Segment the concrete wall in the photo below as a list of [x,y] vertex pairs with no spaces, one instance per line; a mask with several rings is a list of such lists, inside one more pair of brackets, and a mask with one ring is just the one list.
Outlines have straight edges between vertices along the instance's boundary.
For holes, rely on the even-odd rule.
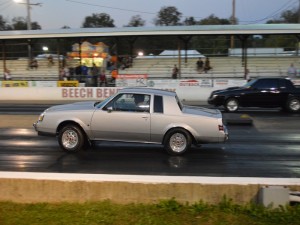
[[201,200],[208,203],[218,203],[225,196],[238,204],[243,204],[257,201],[259,188],[263,186],[277,185],[289,187],[292,191],[300,191],[300,179],[278,178],[230,178],[208,177],[146,176],[124,175],[86,174],[70,174],[48,173],[32,173],[4,172],[0,172],[0,201],[10,201],[22,203],[53,202],[79,202],[109,200],[114,202],[123,204],[128,203],[154,203],[160,200],[174,198],[178,201],[183,203],[187,202],[192,203],[197,202]]

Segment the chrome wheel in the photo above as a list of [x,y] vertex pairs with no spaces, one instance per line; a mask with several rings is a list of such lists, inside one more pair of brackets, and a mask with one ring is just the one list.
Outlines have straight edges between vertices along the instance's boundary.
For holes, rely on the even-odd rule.
[[58,141],[60,146],[64,151],[68,152],[72,152],[72,153],[80,151],[84,146],[85,142],[86,144],[86,139],[82,130],[78,126],[74,125],[70,124],[72,125],[67,125],[60,130],[58,137]]
[[165,150],[171,155],[181,155],[187,151],[191,146],[192,142],[192,138],[189,132],[182,128],[175,128],[171,130],[166,134],[166,135],[163,142]]
[[71,149],[77,146],[75,145],[78,145],[78,140],[79,142],[78,135],[74,130],[70,129],[65,131],[64,132],[62,136],[62,143],[65,148]]
[[238,101],[235,99],[229,99],[226,103],[225,107],[227,111],[232,112],[237,111],[239,106]]
[[175,152],[179,153],[185,150],[187,146],[187,140],[184,134],[180,133],[174,133],[170,138],[169,145],[170,143],[170,148],[171,148],[173,152]]
[[293,98],[289,100],[288,103],[288,107],[289,111],[294,112],[296,112],[300,110],[300,103],[299,99],[295,98]]

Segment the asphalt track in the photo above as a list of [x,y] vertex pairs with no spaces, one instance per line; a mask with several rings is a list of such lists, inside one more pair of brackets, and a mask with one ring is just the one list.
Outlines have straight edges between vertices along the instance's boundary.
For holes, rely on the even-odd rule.
[[300,114],[288,114],[275,109],[257,110],[259,109],[244,110],[236,114],[223,114],[229,122],[232,115],[241,116],[248,115],[252,119],[252,124],[228,123],[230,136],[229,141],[223,144],[209,144],[198,147],[194,147],[186,154],[182,156],[168,156],[160,145],[125,144],[106,142],[97,142],[93,148],[77,154],[68,154],[61,151],[55,138],[37,136],[31,125],[37,117],[39,113],[50,105],[13,105],[1,104],[0,109],[0,171],[40,172],[107,174],[161,175],[176,176],[202,176],[225,177],[265,177],[288,178],[300,178]]

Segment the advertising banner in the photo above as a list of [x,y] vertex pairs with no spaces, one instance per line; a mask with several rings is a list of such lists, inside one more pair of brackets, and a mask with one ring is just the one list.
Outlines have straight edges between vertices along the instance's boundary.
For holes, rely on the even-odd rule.
[[79,82],[76,80],[72,80],[74,81],[58,81],[57,83],[57,87],[77,87],[79,86]]
[[119,87],[145,87],[147,86],[147,82],[148,76],[147,74],[119,74],[117,77],[116,82],[116,86]]
[[2,81],[2,83],[1,87],[29,87],[29,82],[27,81],[13,81],[9,80],[11,81]]

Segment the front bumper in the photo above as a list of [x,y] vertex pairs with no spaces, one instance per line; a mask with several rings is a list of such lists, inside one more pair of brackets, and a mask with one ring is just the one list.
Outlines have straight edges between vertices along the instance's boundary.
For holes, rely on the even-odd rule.
[[36,132],[38,132],[37,127],[37,123],[39,122],[35,122],[34,121],[33,126]]

